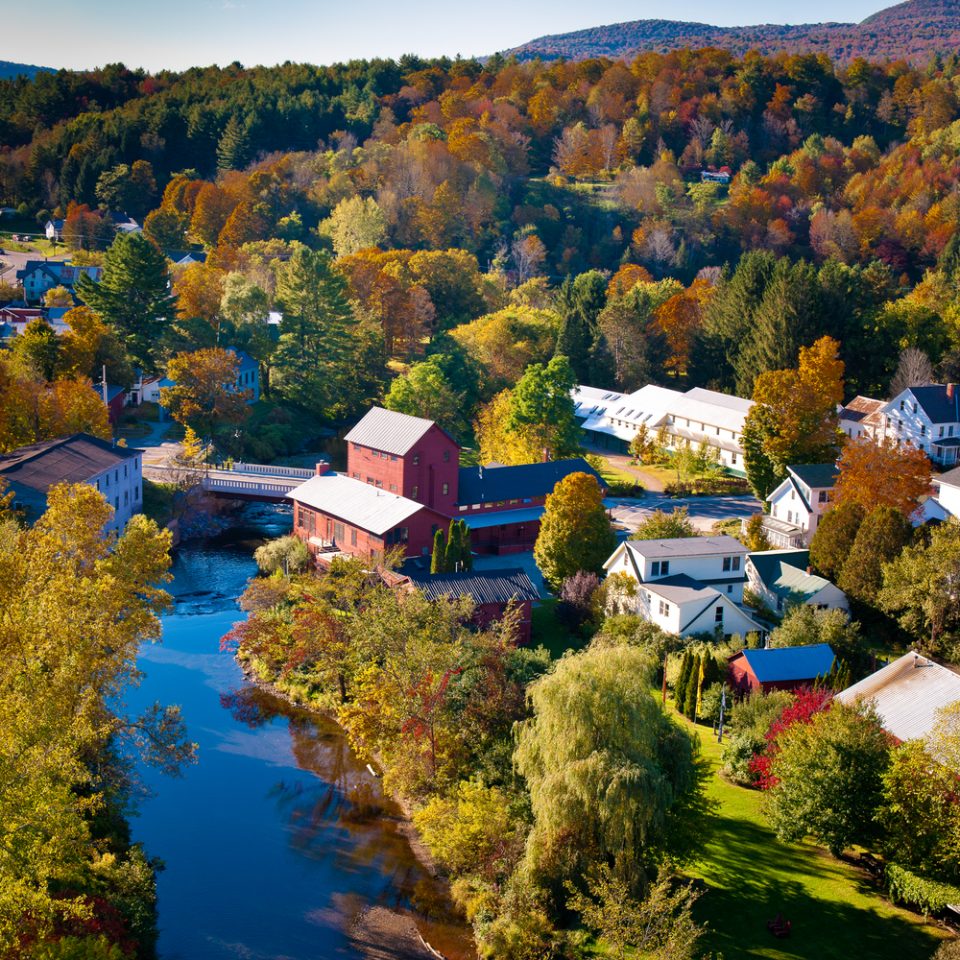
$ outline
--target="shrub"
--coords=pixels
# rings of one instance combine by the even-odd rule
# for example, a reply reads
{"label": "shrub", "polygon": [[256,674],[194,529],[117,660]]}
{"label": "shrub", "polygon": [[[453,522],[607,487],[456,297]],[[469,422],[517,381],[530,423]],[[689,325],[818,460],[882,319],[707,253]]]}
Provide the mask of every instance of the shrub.
{"label": "shrub", "polygon": [[939,914],[950,904],[960,903],[960,888],[949,884],[931,880],[895,863],[889,863],[886,868],[885,877],[889,894],[894,901],[912,906],[920,910],[925,914]]}
{"label": "shrub", "polygon": [[577,630],[591,622],[597,614],[597,592],[601,583],[595,572],[579,571],[577,573],[565,579],[561,587],[556,613],[558,618],[568,629]]}
{"label": "shrub", "polygon": [[297,536],[288,535],[273,540],[257,548],[254,555],[259,570],[266,575],[270,575],[281,569],[286,574],[297,573],[307,568],[312,558],[309,550],[306,546]]}

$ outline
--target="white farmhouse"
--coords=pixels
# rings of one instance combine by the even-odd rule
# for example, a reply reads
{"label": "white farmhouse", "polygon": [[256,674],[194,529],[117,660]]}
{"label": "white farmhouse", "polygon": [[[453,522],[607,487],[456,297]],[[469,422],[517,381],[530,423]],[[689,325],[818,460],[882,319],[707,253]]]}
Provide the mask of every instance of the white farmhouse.
{"label": "white farmhouse", "polygon": [[865,436],[875,438],[882,433],[882,409],[885,405],[885,401],[858,395],[838,411],[839,427],[846,437],[853,439],[858,439]]}
{"label": "white farmhouse", "polygon": [[958,463],[958,449],[960,445],[960,391],[954,383],[909,387],[885,404],[881,411],[882,425],[882,437],[893,440],[902,445],[908,443],[922,450],[936,463],[943,467],[949,467]]}
{"label": "white farmhouse", "polygon": [[830,506],[831,494],[838,476],[836,464],[800,464],[787,467],[787,478],[766,497],[770,505],[770,511],[763,519],[763,530],[769,542],[777,547],[794,548],[808,546],[823,514]]}
{"label": "white farmhouse", "polygon": [[733,471],[744,473],[742,435],[745,418],[753,405],[752,401],[701,388],[693,388],[685,393],[650,384],[630,394],[581,385],[573,390],[574,409],[589,443],[624,454],[641,427],[646,427],[652,436],[662,428],[667,436],[667,449],[675,449],[687,441],[695,447],[702,443],[715,450],[719,461]]}
{"label": "white farmhouse", "polygon": [[742,607],[747,550],[740,542],[728,535],[709,537],[676,538],[659,540],[624,541],[604,564],[607,575],[622,574],[636,584],[632,591],[618,591],[614,602],[621,608],[637,614],[668,632],[682,636],[719,631],[726,636],[763,631]]}

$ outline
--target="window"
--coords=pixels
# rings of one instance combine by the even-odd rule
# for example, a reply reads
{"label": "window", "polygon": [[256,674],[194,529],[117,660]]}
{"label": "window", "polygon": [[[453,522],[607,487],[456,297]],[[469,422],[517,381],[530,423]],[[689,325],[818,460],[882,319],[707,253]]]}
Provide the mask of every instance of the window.
{"label": "window", "polygon": [[375,458],[379,458],[381,453],[377,450],[373,450],[371,455]]}
{"label": "window", "polygon": [[419,465],[420,461],[420,456],[419,454],[415,454],[413,455],[413,459],[412,461],[414,466],[415,466]]}
{"label": "window", "polygon": [[96,482],[96,488],[99,493],[100,490],[100,482],[98,479]]}
{"label": "window", "polygon": [[731,465],[736,465],[737,461],[737,453],[732,451],[731,456]]}
{"label": "window", "polygon": [[127,478],[128,473],[127,472],[127,464],[124,464],[124,478]]}
{"label": "window", "polygon": [[393,483],[392,482],[389,486],[390,491],[392,492],[396,492],[397,490],[397,485]]}
{"label": "window", "polygon": [[442,484],[442,494],[446,496],[449,492],[449,484],[445,482],[445,483]]}
{"label": "window", "polygon": [[134,489],[134,500],[139,503],[140,500],[140,488],[137,484]]}
{"label": "window", "polygon": [[731,595],[733,590],[733,585],[728,583],[726,592]]}
{"label": "window", "polygon": [[715,610],[715,623],[723,623],[724,610],[722,606],[717,606]]}
{"label": "window", "polygon": [[737,571],[740,569],[740,562],[741,558],[738,556],[729,556],[723,558],[722,568],[724,572]]}
{"label": "window", "polygon": [[110,478],[109,473],[107,473],[104,478],[104,486],[109,489],[110,483]]}
{"label": "window", "polygon": [[652,576],[666,576],[669,571],[669,561],[654,561],[652,564]]}
{"label": "window", "polygon": [[666,601],[660,600],[659,605],[659,612],[661,616],[669,616],[670,612],[670,606]]}
{"label": "window", "polygon": [[129,491],[124,491],[124,506],[127,506],[129,503]]}
{"label": "window", "polygon": [[359,472],[354,472],[352,475],[354,479],[360,480],[361,476]]}
{"label": "window", "polygon": [[414,485],[411,490],[411,498],[416,499],[418,495],[418,486]]}
{"label": "window", "polygon": [[366,478],[366,482],[369,484],[373,484],[374,483],[374,479],[373,477],[368,475]]}
{"label": "window", "polygon": [[375,486],[382,489],[383,487],[383,481],[379,479],[378,478],[375,482]]}
{"label": "window", "polygon": [[921,424],[920,431],[921,436],[925,436],[926,434],[926,425]]}
{"label": "window", "polygon": [[828,500],[828,490],[820,490],[818,497],[818,503],[826,503]]}
{"label": "window", "polygon": [[356,528],[351,528],[351,535],[350,537],[352,546],[357,546],[358,540],[358,532]]}
{"label": "window", "polygon": [[335,521],[334,526],[334,540],[338,542],[344,540],[344,524]]}
{"label": "window", "polygon": [[450,460],[450,451],[448,450],[444,450],[443,455],[443,461],[445,462],[449,462]]}

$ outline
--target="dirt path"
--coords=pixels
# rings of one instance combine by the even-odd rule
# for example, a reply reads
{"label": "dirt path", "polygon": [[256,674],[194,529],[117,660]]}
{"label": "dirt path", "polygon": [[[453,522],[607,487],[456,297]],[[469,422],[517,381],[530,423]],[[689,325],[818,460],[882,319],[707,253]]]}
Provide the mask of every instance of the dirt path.
{"label": "dirt path", "polygon": [[440,955],[429,950],[420,938],[414,921],[410,917],[379,906],[363,909],[354,923],[350,936],[353,943],[367,960],[437,960]]}
{"label": "dirt path", "polygon": [[636,477],[646,490],[653,492],[663,492],[665,483],[659,478],[647,472],[631,463],[631,458],[627,455],[615,453],[597,448],[588,448],[589,452],[601,456],[617,469],[632,476]]}

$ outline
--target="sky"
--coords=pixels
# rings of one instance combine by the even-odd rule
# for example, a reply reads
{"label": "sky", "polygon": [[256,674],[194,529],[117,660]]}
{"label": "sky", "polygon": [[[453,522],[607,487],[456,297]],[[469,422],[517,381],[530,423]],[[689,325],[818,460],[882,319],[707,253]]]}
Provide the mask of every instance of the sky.
{"label": "sky", "polygon": [[676,0],[668,6],[651,0],[609,0],[599,5],[569,0],[271,0],[31,0],[0,0],[0,60],[80,69],[121,61],[129,66],[157,70],[240,62],[247,66],[291,61],[324,64],[356,58],[398,57],[402,54],[484,56],[540,36],[636,19],[659,18],[698,21],[724,26],[753,24],[834,21],[856,22],[897,0],[810,0],[803,4],[781,0],[746,0],[721,5],[714,0]]}

